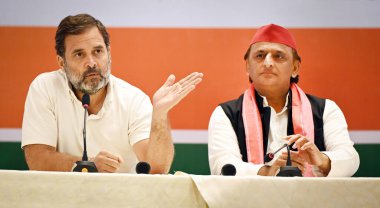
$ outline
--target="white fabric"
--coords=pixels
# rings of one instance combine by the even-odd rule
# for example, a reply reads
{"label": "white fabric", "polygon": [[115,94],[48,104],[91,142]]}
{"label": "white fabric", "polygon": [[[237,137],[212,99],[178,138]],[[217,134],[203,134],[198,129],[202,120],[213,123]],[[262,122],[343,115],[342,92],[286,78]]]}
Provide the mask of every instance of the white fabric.
{"label": "white fabric", "polygon": [[185,207],[208,207],[212,208],[227,207],[322,207],[379,207],[380,201],[380,178],[338,178],[266,177],[242,176],[229,177],[221,176],[171,175],[149,175],[96,173],[56,172],[0,170],[0,207],[66,207],[117,207]]}
{"label": "white fabric", "polygon": [[[62,152],[81,157],[83,153],[83,134],[84,110],[82,106],[81,101],[77,99],[74,93],[69,86],[65,73],[61,70],[40,74],[32,83],[26,99],[22,130],[22,147],[31,144],[44,144],[56,147],[57,151]],[[151,125],[152,107],[149,97],[140,90],[124,81],[115,77],[110,74],[110,81],[107,87],[107,94],[103,105],[100,111],[95,115],[93,114],[87,117],[87,150],[89,158],[97,155],[100,150],[104,150],[121,155],[125,162],[120,167],[119,172],[135,172],[135,166],[138,161],[132,147],[137,142],[149,138]]]}
{"label": "white fabric", "polygon": [[[333,177],[344,176],[352,176],[357,170],[359,166],[359,156],[354,147],[348,133],[346,121],[342,112],[336,104],[336,103],[326,98],[325,110],[323,115],[325,148],[327,149],[323,153],[327,155],[331,161],[331,169],[328,175]],[[212,174],[220,174],[222,166],[228,163],[235,165],[237,171],[236,175],[256,175],[263,164],[257,165],[250,163],[243,162],[238,143],[237,137],[229,119],[219,105],[214,111],[210,119],[208,131],[209,137],[208,145],[210,169]],[[271,107],[270,129],[269,131],[267,152],[273,152],[287,142],[283,139],[287,134],[288,111],[286,103],[282,111],[278,113]],[[318,169],[314,166],[313,171],[318,176],[322,176]],[[277,153],[272,161],[266,165],[271,165],[281,153]],[[264,107],[269,106],[265,96],[263,103]]]}
{"label": "white fabric", "polygon": [[380,178],[327,178],[315,177],[311,178],[299,177],[274,177],[252,176],[205,176],[193,175],[192,177],[200,193],[210,208],[231,207],[259,207],[268,208],[277,207],[306,208],[337,207],[342,208],[355,207],[379,207],[380,201]]}
{"label": "white fabric", "polygon": [[33,208],[81,208],[85,207],[92,208],[96,207],[101,208],[146,208],[150,207],[155,208],[186,208],[207,207],[206,203],[198,191],[190,176],[157,175],[131,174],[121,173],[117,174],[107,173],[88,173],[66,172],[30,171],[18,171],[0,170],[0,207]]}

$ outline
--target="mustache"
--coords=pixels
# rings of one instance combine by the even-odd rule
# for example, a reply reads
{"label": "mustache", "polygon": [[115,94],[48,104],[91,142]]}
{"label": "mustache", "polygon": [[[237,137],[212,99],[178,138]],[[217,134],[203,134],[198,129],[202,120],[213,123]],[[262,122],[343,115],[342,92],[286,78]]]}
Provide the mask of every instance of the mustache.
{"label": "mustache", "polygon": [[101,69],[100,68],[92,67],[88,67],[86,71],[82,74],[82,75],[83,80],[87,75],[94,73],[96,73],[100,75],[102,78],[103,76],[101,72]]}

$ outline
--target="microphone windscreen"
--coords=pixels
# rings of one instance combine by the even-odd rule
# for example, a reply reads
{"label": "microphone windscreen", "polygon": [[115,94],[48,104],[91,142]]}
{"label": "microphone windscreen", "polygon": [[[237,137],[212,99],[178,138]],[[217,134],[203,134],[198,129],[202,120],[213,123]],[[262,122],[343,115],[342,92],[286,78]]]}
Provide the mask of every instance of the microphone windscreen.
{"label": "microphone windscreen", "polygon": [[221,175],[228,176],[235,176],[236,174],[236,169],[234,165],[230,164],[225,164],[222,168],[221,173],[223,174]]}
{"label": "microphone windscreen", "polygon": [[85,105],[89,106],[90,104],[90,98],[89,94],[85,93],[82,97],[82,105],[84,106]]}
{"label": "microphone windscreen", "polygon": [[274,158],[274,154],[273,153],[269,153],[264,156],[264,162],[266,162],[264,163],[269,162]]}
{"label": "microphone windscreen", "polygon": [[136,166],[136,173],[141,174],[148,174],[150,172],[150,168],[151,168],[149,164],[150,163],[144,162],[139,162]]}

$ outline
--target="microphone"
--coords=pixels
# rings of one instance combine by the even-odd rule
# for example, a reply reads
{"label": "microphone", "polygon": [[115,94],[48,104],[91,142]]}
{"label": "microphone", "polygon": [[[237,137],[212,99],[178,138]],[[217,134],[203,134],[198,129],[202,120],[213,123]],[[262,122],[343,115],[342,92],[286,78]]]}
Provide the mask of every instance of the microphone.
{"label": "microphone", "polygon": [[88,159],[86,147],[86,120],[89,104],[90,106],[90,98],[89,94],[85,93],[82,97],[82,105],[85,110],[84,113],[84,119],[83,138],[84,149],[83,152],[82,161],[78,161],[77,160],[76,165],[73,170],[75,172],[98,172],[98,171],[94,162],[92,162],[88,161]]}
{"label": "microphone", "polygon": [[85,93],[82,97],[82,106],[83,106],[85,110],[84,115],[84,121],[83,136],[84,148],[82,160],[85,161],[87,161],[88,160],[86,146],[86,119],[88,108],[90,104],[90,98],[89,94]]}
{"label": "microphone", "polygon": [[221,175],[226,176],[235,176],[236,174],[236,169],[234,165],[230,164],[226,164],[222,167],[221,171]]}
{"label": "microphone", "polygon": [[289,145],[285,144],[282,146],[274,152],[272,153],[267,153],[264,157],[264,163],[270,162],[274,157],[274,155],[285,147]]}
{"label": "microphone", "polygon": [[144,162],[139,162],[136,166],[136,173],[139,174],[149,174],[151,168],[149,164],[150,163]]}
{"label": "microphone", "polygon": [[302,174],[299,168],[297,167],[291,166],[291,162],[290,151],[289,145],[285,145],[287,146],[287,151],[288,155],[287,159],[286,166],[280,167],[280,170],[277,176],[284,177],[292,177],[297,176],[302,177]]}

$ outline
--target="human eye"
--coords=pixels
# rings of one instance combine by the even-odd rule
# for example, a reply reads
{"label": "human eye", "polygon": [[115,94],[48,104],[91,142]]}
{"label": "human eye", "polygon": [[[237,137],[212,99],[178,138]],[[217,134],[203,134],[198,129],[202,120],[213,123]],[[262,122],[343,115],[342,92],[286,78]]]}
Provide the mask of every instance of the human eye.
{"label": "human eye", "polygon": [[81,52],[76,52],[75,54],[74,52],[74,57],[79,58],[83,57],[85,55]]}
{"label": "human eye", "polygon": [[280,60],[284,60],[286,58],[285,54],[281,53],[276,53],[274,56],[274,58]]}
{"label": "human eye", "polygon": [[263,53],[257,53],[255,56],[256,59],[263,59],[265,56],[265,54]]}
{"label": "human eye", "polygon": [[97,49],[95,49],[94,52],[95,55],[99,55],[98,56],[103,54],[103,49],[99,48]]}

